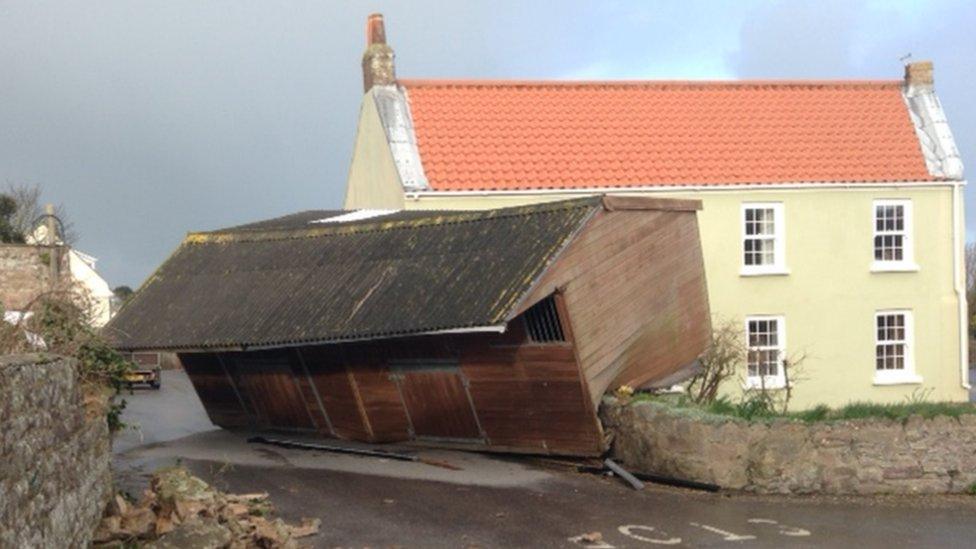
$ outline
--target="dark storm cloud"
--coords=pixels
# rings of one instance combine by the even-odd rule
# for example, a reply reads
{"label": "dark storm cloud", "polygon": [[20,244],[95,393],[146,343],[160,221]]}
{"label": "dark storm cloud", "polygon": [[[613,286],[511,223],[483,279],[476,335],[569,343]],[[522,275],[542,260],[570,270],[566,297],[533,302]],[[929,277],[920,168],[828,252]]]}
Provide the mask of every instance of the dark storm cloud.
{"label": "dark storm cloud", "polygon": [[444,2],[437,0],[402,2],[199,2],[184,0],[149,2],[0,2],[0,181],[43,184],[46,199],[66,204],[82,237],[78,247],[101,258],[100,268],[112,284],[137,284],[176,246],[185,231],[214,228],[303,209],[335,207],[341,205],[361,91],[359,67],[365,16],[372,11],[384,11],[400,74],[412,77],[557,78],[680,78],[781,76],[898,77],[897,57],[907,51],[935,59],[937,85],[967,160],[976,157],[975,110],[964,98],[973,83],[974,40],[964,35],[976,22],[972,9],[965,4],[924,7],[883,3],[862,5],[741,2]]}

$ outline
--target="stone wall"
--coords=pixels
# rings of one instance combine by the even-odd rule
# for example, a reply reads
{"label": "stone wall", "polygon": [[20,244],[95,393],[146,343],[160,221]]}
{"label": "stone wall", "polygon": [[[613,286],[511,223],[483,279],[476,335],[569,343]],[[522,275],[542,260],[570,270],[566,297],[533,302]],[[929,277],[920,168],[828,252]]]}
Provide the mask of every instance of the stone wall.
{"label": "stone wall", "polygon": [[84,547],[88,545],[111,491],[110,459],[111,455],[109,433],[104,417],[87,418],[73,360],[56,357],[44,358],[38,355],[0,356],[0,547]]}
{"label": "stone wall", "polygon": [[724,488],[760,493],[896,494],[965,492],[976,480],[976,415],[927,419],[913,417],[906,422],[876,419],[807,423],[780,419],[751,422],[736,418],[713,415],[651,402],[625,404],[608,397],[600,410],[604,425],[614,436],[612,455],[631,470],[719,485]]}
{"label": "stone wall", "polygon": [[[22,310],[35,298],[49,288],[49,254],[52,248],[19,244],[0,244],[0,303],[5,311],[13,311]],[[66,259],[67,254],[61,252],[62,272],[67,272],[68,266]]]}

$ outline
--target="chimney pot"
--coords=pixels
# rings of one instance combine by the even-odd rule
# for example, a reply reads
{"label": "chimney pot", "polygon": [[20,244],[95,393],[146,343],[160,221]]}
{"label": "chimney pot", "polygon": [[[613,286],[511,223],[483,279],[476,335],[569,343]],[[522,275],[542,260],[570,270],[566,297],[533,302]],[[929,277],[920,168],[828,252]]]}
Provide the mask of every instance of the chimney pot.
{"label": "chimney pot", "polygon": [[368,47],[374,44],[386,44],[386,39],[383,15],[379,13],[374,13],[369,15],[367,21],[366,36],[367,40],[366,45]]}
{"label": "chimney pot", "polygon": [[934,83],[933,72],[933,63],[930,61],[920,61],[905,64],[905,85],[916,87],[932,87]]}
{"label": "chimney pot", "polygon": [[369,16],[367,20],[366,31],[366,48],[363,54],[362,61],[364,92],[368,92],[374,85],[393,85],[396,81],[393,49],[387,44],[383,19],[381,14],[376,13]]}

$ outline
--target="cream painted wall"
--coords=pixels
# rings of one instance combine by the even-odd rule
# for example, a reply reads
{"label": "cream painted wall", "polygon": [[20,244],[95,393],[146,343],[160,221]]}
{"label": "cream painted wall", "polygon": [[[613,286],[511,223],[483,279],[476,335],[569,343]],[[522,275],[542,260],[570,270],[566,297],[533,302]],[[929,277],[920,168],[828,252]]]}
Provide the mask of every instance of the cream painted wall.
{"label": "cream painted wall", "polygon": [[95,269],[95,259],[69,248],[69,266],[72,277],[88,295],[92,325],[96,327],[102,327],[109,321],[113,313],[112,306],[114,294],[109,285],[99,274]]}
{"label": "cream painted wall", "polygon": [[[711,309],[717,320],[730,319],[740,323],[746,315],[785,315],[787,355],[807,354],[802,369],[802,379],[795,383],[794,410],[823,403],[834,407],[851,401],[902,402],[917,390],[931,391],[930,400],[965,401],[969,393],[962,385],[959,352],[958,302],[953,286],[952,187],[935,187],[802,189],[706,191],[686,193],[648,192],[657,196],[702,199],[704,208],[699,214]],[[787,275],[741,276],[741,203],[754,201],[781,202],[785,211]],[[883,198],[909,199],[913,202],[915,255],[918,272],[872,273],[872,200]],[[914,359],[916,373],[923,378],[922,383],[891,386],[874,386],[875,312],[884,309],[912,309],[915,323]],[[479,195],[474,193],[462,196],[424,195],[406,199],[406,209],[474,209],[500,207],[580,196],[569,194]],[[741,379],[724,387],[727,393],[739,394]]]}
{"label": "cream painted wall", "polygon": [[[733,188],[690,192],[667,191],[623,192],[619,194],[652,194],[656,196],[701,199],[704,207],[699,216],[711,308],[716,320],[727,319],[741,323],[746,315],[784,315],[788,355],[806,354],[802,377],[795,385],[794,410],[823,403],[834,407],[853,401],[902,402],[917,390],[930,391],[929,400],[968,400],[961,373],[959,303],[953,287],[953,186],[854,186],[779,190]],[[346,201],[346,208],[481,209],[572,198],[581,194],[468,193],[461,195],[426,193],[405,196],[372,97],[365,95]],[[741,277],[741,203],[757,201],[782,202],[786,229],[786,265],[789,275]],[[872,200],[886,198],[910,199],[913,204],[915,256],[918,272],[872,273]],[[874,386],[875,312],[884,309],[912,309],[914,321],[914,363],[922,383],[891,386]],[[741,380],[726,385],[726,393],[741,394]],[[958,227],[965,226],[960,213]]]}
{"label": "cream painted wall", "polygon": [[344,208],[349,209],[373,208],[380,209],[403,209],[404,205],[403,190],[395,163],[387,141],[387,137],[383,128],[372,92],[364,95],[361,106],[355,145],[348,179]]}

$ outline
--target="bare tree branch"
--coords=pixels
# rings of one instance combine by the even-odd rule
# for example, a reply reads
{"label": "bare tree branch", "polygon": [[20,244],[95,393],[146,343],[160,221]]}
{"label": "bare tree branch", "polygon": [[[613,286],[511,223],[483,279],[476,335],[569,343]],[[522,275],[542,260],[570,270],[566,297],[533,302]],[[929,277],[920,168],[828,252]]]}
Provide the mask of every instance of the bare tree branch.
{"label": "bare tree branch", "polygon": [[[10,196],[18,206],[10,219],[10,224],[13,230],[27,238],[35,228],[34,224],[40,216],[44,213],[41,198],[43,189],[39,184],[9,183],[3,194]],[[71,222],[63,205],[57,205],[55,209],[55,214],[61,221],[64,234],[60,235],[62,242],[70,246],[77,241],[77,234]]]}

